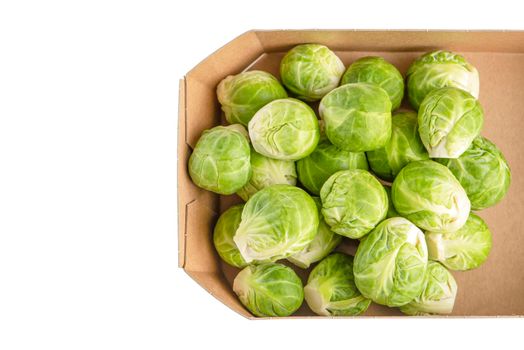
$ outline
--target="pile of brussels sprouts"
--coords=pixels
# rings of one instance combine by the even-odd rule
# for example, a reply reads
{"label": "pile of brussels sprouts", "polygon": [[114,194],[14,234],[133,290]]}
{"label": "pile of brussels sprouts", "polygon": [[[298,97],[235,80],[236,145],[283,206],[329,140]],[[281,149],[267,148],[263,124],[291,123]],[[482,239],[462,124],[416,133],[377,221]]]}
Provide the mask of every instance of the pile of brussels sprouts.
{"label": "pile of brussels sprouts", "polygon": [[[483,220],[471,211],[492,207],[506,195],[511,179],[509,167],[501,151],[491,142],[480,135],[485,114],[478,100],[479,78],[477,70],[460,55],[445,50],[426,53],[414,61],[407,72],[405,87],[403,75],[391,64],[380,57],[362,57],[346,68],[334,52],[322,45],[306,44],[294,47],[283,58],[280,65],[281,82],[265,71],[250,71],[227,77],[218,85],[217,95],[228,124],[204,131],[189,160],[189,174],[197,186],[222,195],[238,194],[245,202],[227,209],[216,222],[213,239],[217,252],[226,263],[242,269],[234,280],[233,289],[245,307],[257,316],[285,316],[293,314],[305,301],[314,313],[327,316],[356,315],[365,312],[371,302],[398,308],[407,315],[447,314],[452,312],[458,286],[449,270],[461,271],[474,269],[486,261],[492,245],[491,233]],[[343,239],[360,240],[354,257],[341,252],[333,252]],[[306,269],[318,262],[310,272],[305,287],[291,265]],[[413,110],[399,109],[405,92]],[[312,107],[318,101],[320,121]],[[283,259],[289,262],[285,265],[275,261]]]}

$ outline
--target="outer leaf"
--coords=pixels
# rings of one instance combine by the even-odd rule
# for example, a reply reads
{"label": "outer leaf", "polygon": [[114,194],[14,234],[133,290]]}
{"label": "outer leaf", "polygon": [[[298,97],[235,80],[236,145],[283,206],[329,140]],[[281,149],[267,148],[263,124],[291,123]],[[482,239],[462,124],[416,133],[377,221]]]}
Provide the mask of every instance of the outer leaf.
{"label": "outer leaf", "polygon": [[438,261],[451,270],[457,270],[461,271],[473,269],[478,267],[486,261],[492,246],[492,238],[488,227],[480,217],[471,212],[465,225],[461,228],[455,231],[442,233],[432,232],[426,232],[426,240],[428,247],[430,259]]}
{"label": "outer leaf", "polygon": [[324,121],[326,134],[331,143],[342,149],[353,152],[369,151],[384,147],[391,134],[391,104],[388,94],[383,89],[376,85],[367,83],[356,83],[344,85],[332,91],[321,100],[319,107],[320,116]]}
{"label": "outer leaf", "polygon": [[419,295],[422,290],[428,260],[427,249],[423,233],[409,221],[403,218],[395,217],[383,221],[366,237],[361,241],[355,256],[354,268],[355,282],[362,295],[373,300],[374,302],[392,307],[405,305]]}
{"label": "outer leaf", "polygon": [[423,289],[421,294],[408,304],[400,307],[401,312],[410,315],[421,315],[444,314],[448,314],[452,312],[457,292],[457,284],[454,278],[447,269],[437,262],[429,261],[428,268]]}
{"label": "outer leaf", "polygon": [[426,148],[431,158],[457,158],[468,149],[471,143],[479,134],[483,125],[483,109],[477,100],[471,95],[465,91],[455,88],[448,87],[433,91],[427,95],[420,107],[418,115],[419,132],[422,142]]}
{"label": "outer leaf", "polygon": [[396,109],[400,106],[404,93],[404,80],[402,76],[395,66],[380,57],[371,56],[369,57],[363,57],[352,63],[342,77],[341,85],[360,82],[376,84],[386,91],[390,99],[392,106],[392,110]]}
{"label": "outer leaf", "polygon": [[427,53],[415,60],[408,70],[407,75],[407,91],[411,105],[417,110],[426,96],[432,91],[444,87],[455,87],[469,92],[473,97],[478,98],[479,94],[479,78],[478,71],[460,55],[451,52],[439,50]]}
{"label": "outer leaf", "polygon": [[258,111],[249,123],[249,135],[254,148],[260,154],[270,158],[284,160],[297,160],[305,157],[312,153],[316,147],[320,136],[319,126],[317,118],[313,110],[305,103],[295,99],[284,99],[276,100],[268,104]]}
{"label": "outer leaf", "polygon": [[411,221],[420,228],[439,232],[456,230],[463,226],[467,219],[470,209],[470,203],[465,191],[449,170],[445,166],[430,160],[409,163],[402,169],[394,181],[392,187],[392,198],[394,206],[398,213]]}
{"label": "outer leaf", "polygon": [[246,266],[236,277],[233,284],[233,290],[238,296],[243,305],[256,316],[288,316],[295,312],[302,304],[304,296],[302,283],[300,279],[292,269],[281,264],[273,263],[266,263],[266,264]]}
{"label": "outer leaf", "polygon": [[345,68],[341,60],[330,50],[326,46],[315,44],[303,44],[295,47],[288,52],[281,61],[280,68],[280,73],[283,84],[298,98],[305,101],[315,101],[320,99],[330,91],[337,87]]}
{"label": "outer leaf", "polygon": [[233,194],[245,185],[251,177],[250,154],[250,149],[246,131],[240,124],[234,124],[226,127],[220,126],[204,131],[197,143],[190,157],[188,166],[190,175],[194,183],[201,188],[217,193],[226,195]]}
{"label": "outer leaf", "polygon": [[401,169],[410,162],[429,159],[429,156],[418,134],[417,113],[411,112],[400,112],[395,114],[392,119],[392,130],[391,137],[384,147],[366,153],[370,166],[375,174],[382,179],[388,181],[392,181]]}
{"label": "outer leaf", "polygon": [[481,210],[493,206],[502,200],[505,196],[509,188],[511,181],[511,174],[509,166],[501,151],[491,141],[479,135],[473,142],[471,146],[458,159],[437,159],[437,161],[448,167],[464,188],[471,202],[471,206],[473,210]]}
{"label": "outer leaf", "polygon": [[321,260],[337,247],[340,243],[343,237],[333,232],[325,222],[321,214],[321,200],[317,197],[313,197],[318,210],[319,218],[319,224],[317,232],[312,242],[301,251],[289,257],[288,260],[294,264],[302,268],[308,268],[313,263]]}
{"label": "outer leaf", "polygon": [[227,121],[232,124],[239,123],[247,127],[248,123],[256,112],[265,105],[274,100],[288,97],[286,91],[275,77],[269,73],[262,71],[249,71],[232,76],[228,76],[220,82],[217,88],[217,96]]}
{"label": "outer leaf", "polygon": [[350,238],[361,238],[374,228],[386,216],[388,207],[387,196],[385,189],[369,172],[359,169],[347,170],[337,172],[330,177],[323,186],[320,194],[322,202],[322,213],[326,222],[334,232]]}
{"label": "outer leaf", "polygon": [[310,273],[307,284],[304,289],[306,301],[311,309],[318,315],[327,316],[347,316],[358,315],[366,311],[372,301],[363,297],[355,285],[353,273],[353,257],[342,253],[333,253],[320,262]]}
{"label": "outer leaf", "polygon": [[266,260],[275,261],[279,259],[286,258],[301,251],[310,244],[316,235],[319,223],[317,208],[313,199],[302,189],[287,185],[272,185],[256,193],[247,202],[242,213],[240,224],[233,239],[246,262]]}

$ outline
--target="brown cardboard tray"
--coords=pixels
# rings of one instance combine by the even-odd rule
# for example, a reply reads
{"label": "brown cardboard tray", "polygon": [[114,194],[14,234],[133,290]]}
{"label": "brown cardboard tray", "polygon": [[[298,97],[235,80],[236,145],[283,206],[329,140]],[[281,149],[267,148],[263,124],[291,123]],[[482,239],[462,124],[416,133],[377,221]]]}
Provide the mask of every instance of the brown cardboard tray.
{"label": "brown cardboard tray", "polygon": [[[212,244],[212,230],[219,215],[231,205],[241,201],[237,196],[219,196],[201,189],[191,182],[187,169],[188,158],[202,131],[222,123],[222,118],[215,91],[217,85],[225,76],[252,69],[265,69],[278,77],[279,62],[285,52],[295,45],[302,43],[321,43],[333,49],[347,66],[357,58],[368,55],[379,55],[391,62],[404,74],[412,61],[423,52],[435,49],[446,49],[461,53],[478,69],[480,76],[480,101],[485,111],[485,123],[482,134],[497,144],[506,156],[512,171],[512,183],[507,197],[497,206],[478,212],[487,223],[493,233],[493,248],[487,262],[476,270],[465,272],[453,272],[459,286],[453,316],[524,316],[524,194],[524,78],[524,32],[488,31],[367,31],[341,30],[290,30],[256,31],[244,33],[212,54],[190,71],[180,82],[178,145],[178,208],[179,266],[208,292],[235,311],[247,317],[253,317],[240,303],[231,289],[232,281],[239,270],[221,262]],[[372,304],[365,316],[392,316],[401,315],[398,310]],[[305,303],[293,316],[314,316]],[[351,253],[355,252],[355,244],[348,240],[338,249]],[[303,271],[299,274],[305,279],[309,271]]]}

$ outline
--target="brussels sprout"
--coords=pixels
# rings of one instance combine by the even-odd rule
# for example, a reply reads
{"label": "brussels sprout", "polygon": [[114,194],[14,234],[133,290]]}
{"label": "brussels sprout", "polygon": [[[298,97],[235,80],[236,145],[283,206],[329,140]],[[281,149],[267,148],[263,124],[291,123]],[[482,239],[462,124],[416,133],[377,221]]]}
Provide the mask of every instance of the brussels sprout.
{"label": "brussels sprout", "polygon": [[449,269],[462,271],[476,268],[485,262],[490,252],[492,245],[492,237],[488,227],[480,217],[470,212],[469,217],[464,226],[455,231],[441,233],[433,232],[426,232],[426,241],[428,246],[429,258],[440,262]]}
{"label": "brussels sprout", "polygon": [[391,190],[390,186],[386,186],[385,184],[384,188],[386,191],[388,199],[388,208],[386,218],[389,218],[396,217],[400,216],[394,207],[391,196]]}
{"label": "brussels sprout", "polygon": [[367,83],[355,83],[344,85],[332,91],[321,100],[319,107],[320,114],[325,123],[326,135],[332,143],[342,149],[354,152],[369,151],[384,147],[391,134],[391,103],[385,90],[376,85]]}
{"label": "brussels sprout", "polygon": [[452,312],[457,292],[457,285],[455,279],[447,269],[437,262],[429,261],[423,289],[421,294],[408,304],[400,307],[400,310],[407,315],[420,315],[443,314],[448,314]]}
{"label": "brussels sprout", "polygon": [[469,92],[473,97],[478,98],[479,94],[479,76],[477,70],[460,55],[446,51],[436,51],[427,53],[415,60],[409,68],[407,74],[407,92],[411,105],[417,110],[427,94],[434,90],[444,87],[455,87]]}
{"label": "brussels sprout", "polygon": [[340,170],[355,169],[361,169],[368,170],[368,165],[365,153],[361,152],[355,153],[343,150],[330,143],[326,137],[322,138],[317,147],[309,156],[298,161],[297,166],[298,177],[303,186],[313,194],[318,195],[322,186],[331,175]]}
{"label": "brussels sprout", "polygon": [[415,161],[429,159],[428,154],[420,139],[417,128],[417,114],[414,112],[399,112],[393,116],[391,137],[384,147],[366,153],[371,168],[376,175],[382,179],[392,181],[401,169],[410,162]]}
{"label": "brussels sprout", "polygon": [[349,316],[358,315],[366,311],[372,301],[363,297],[355,285],[353,273],[353,257],[342,253],[334,253],[322,260],[310,273],[307,284],[304,288],[305,300],[312,311],[321,316]]}
{"label": "brussels sprout", "polygon": [[281,264],[275,263],[266,263],[264,264],[247,266],[235,277],[233,285],[233,290],[237,295],[244,306],[256,316],[288,316],[294,313],[302,304],[304,297],[303,286],[301,280],[292,269]]}
{"label": "brussels sprout", "polygon": [[280,73],[282,81],[286,88],[300,99],[307,101],[315,101],[320,99],[330,91],[338,86],[341,77],[345,69],[344,65],[340,59],[330,50],[326,46],[314,44],[303,44],[295,47],[286,54],[282,60],[280,66]]}
{"label": "brussels sprout", "polygon": [[251,160],[252,176],[246,185],[241,189],[237,193],[242,199],[246,201],[254,194],[260,190],[271,185],[278,184],[283,184],[296,185],[296,181],[297,175],[294,161],[279,160],[268,158],[259,154],[252,149],[251,152]]}
{"label": "brussels sprout", "polygon": [[320,194],[322,202],[322,213],[326,222],[335,233],[351,238],[361,238],[374,228],[378,223],[386,217],[388,206],[386,191],[379,181],[368,172],[360,169],[338,171],[334,174],[326,181],[321,190]]}
{"label": "brussels sprout", "polygon": [[418,115],[419,132],[422,142],[428,151],[430,158],[458,158],[471,144],[473,140],[481,131],[483,124],[483,109],[477,100],[467,92],[459,89],[450,87],[432,91],[426,97],[421,104]]}
{"label": "brussels sprout", "polygon": [[357,60],[352,64],[349,67],[342,77],[341,85],[360,82],[376,84],[386,91],[390,99],[393,111],[400,106],[404,93],[404,79],[398,70],[392,64],[380,57],[370,56],[372,57],[364,57]]}
{"label": "brussels sprout", "polygon": [[463,226],[467,219],[470,209],[470,202],[464,190],[448,168],[436,162],[428,160],[409,163],[401,170],[395,179],[392,186],[392,198],[394,206],[398,213],[409,220],[422,229],[440,232],[456,230]]}
{"label": "brussels sprout", "polygon": [[288,97],[286,91],[275,77],[269,73],[262,71],[251,71],[244,72],[234,76],[228,76],[220,82],[217,88],[217,96],[220,103],[226,119],[230,124],[239,123],[246,126],[253,116],[261,107],[274,100]]}
{"label": "brussels sprout", "polygon": [[288,260],[294,264],[302,268],[307,269],[311,264],[321,260],[337,247],[340,243],[343,237],[333,232],[325,222],[320,212],[322,203],[318,197],[312,197],[317,206],[319,217],[319,223],[317,232],[312,242],[300,252],[288,257]]}
{"label": "brussels sprout", "polygon": [[241,215],[244,205],[242,204],[233,206],[224,212],[219,218],[214,229],[213,239],[214,245],[220,257],[228,264],[239,268],[246,266],[247,264],[242,257],[236,245],[233,240],[233,237],[240,223]]}
{"label": "brussels sprout", "polygon": [[289,98],[285,99],[276,100],[268,104],[258,111],[249,123],[249,133],[253,146],[257,152],[269,158],[285,160],[297,160],[305,157],[314,151],[320,137],[319,126],[317,118],[313,110],[305,103],[295,99]]}
{"label": "brussels sprout", "polygon": [[501,151],[497,147],[497,146],[482,136],[478,136],[473,142],[471,146],[457,159],[438,159],[437,161],[447,166],[462,185],[466,192],[470,201],[473,210],[481,210],[493,206],[502,200],[506,194],[509,188],[511,180],[511,174],[509,166]]}
{"label": "brussels sprout", "polygon": [[416,226],[406,219],[399,217],[395,217],[384,220],[367,236],[361,241],[356,253],[354,263],[354,270],[355,282],[362,295],[380,304],[395,307],[407,304],[421,293],[428,260],[428,255],[423,233]]}
{"label": "brussels sprout", "polygon": [[316,235],[319,223],[317,208],[313,199],[302,189],[288,185],[272,185],[259,191],[248,200],[244,207],[241,217],[241,221],[233,239],[245,261],[249,263],[253,261],[269,260],[274,261],[288,257],[301,251],[311,243]]}
{"label": "brussels sprout", "polygon": [[193,182],[198,186],[204,189],[217,193],[225,195],[233,194],[245,185],[251,177],[250,152],[250,147],[245,129],[240,124],[234,124],[226,127],[222,126],[218,126],[203,132],[194,149],[189,159],[189,174]]}

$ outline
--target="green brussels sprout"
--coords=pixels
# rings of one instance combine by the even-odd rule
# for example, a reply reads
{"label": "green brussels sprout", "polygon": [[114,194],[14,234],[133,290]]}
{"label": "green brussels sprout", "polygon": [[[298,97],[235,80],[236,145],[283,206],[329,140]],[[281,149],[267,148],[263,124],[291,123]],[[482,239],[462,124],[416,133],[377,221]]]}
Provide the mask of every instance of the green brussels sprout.
{"label": "green brussels sprout", "polygon": [[249,71],[232,76],[228,76],[220,82],[217,88],[217,96],[227,121],[232,124],[237,123],[247,126],[252,117],[258,110],[271,101],[278,99],[286,98],[287,94],[284,88],[274,76],[269,73],[262,71]]}
{"label": "green brussels sprout", "polygon": [[474,138],[479,135],[483,125],[483,110],[479,102],[472,96],[464,90],[449,87],[430,92],[423,101],[418,112],[418,120],[420,137],[431,158],[458,158],[471,144]]}
{"label": "green brussels sprout", "polygon": [[415,60],[409,68],[407,72],[407,92],[411,105],[417,110],[424,99],[431,91],[445,87],[452,87],[459,88],[468,92],[477,99],[479,95],[479,78],[478,71],[461,56],[451,52],[439,50],[427,53]]}
{"label": "green brussels sprout", "polygon": [[324,219],[333,231],[341,235],[351,238],[361,238],[369,232],[382,220],[386,217],[388,206],[386,191],[379,181],[368,172],[360,169],[338,171],[328,179],[323,186],[320,193],[322,204],[322,212]]}
{"label": "green brussels sprout", "polygon": [[422,291],[428,260],[428,255],[423,233],[412,223],[406,219],[399,217],[394,217],[383,221],[367,236],[361,242],[357,249],[354,262],[354,272],[355,282],[362,295],[379,304],[395,307],[405,305],[417,297]]}
{"label": "green brussels sprout", "polygon": [[504,156],[497,146],[482,136],[478,136],[472,143],[472,144],[458,159],[437,159],[438,162],[448,167],[461,184],[465,190],[471,203],[472,210],[481,210],[493,206],[502,200],[506,194],[509,188],[511,180],[511,174],[509,166]]}
{"label": "green brussels sprout", "polygon": [[314,44],[304,44],[296,46],[285,55],[280,64],[280,73],[282,81],[286,88],[299,98],[305,101],[315,101],[320,99],[330,91],[337,87],[345,68],[341,60],[330,50],[326,46]]}
{"label": "green brussels sprout", "polygon": [[228,126],[218,126],[203,132],[194,149],[189,159],[189,174],[193,182],[198,186],[209,191],[225,195],[233,194],[243,187],[248,181],[252,174],[250,162],[250,148],[246,130],[239,124],[235,124]]}
{"label": "green brussels sprout", "polygon": [[352,152],[343,150],[330,143],[328,139],[324,137],[320,141],[315,150],[309,156],[298,161],[297,166],[298,179],[307,190],[315,195],[319,195],[321,187],[330,176],[336,172],[341,170],[356,169],[368,170],[368,165],[365,153],[361,152]]}
{"label": "green brussels sprout", "polygon": [[304,288],[305,300],[312,311],[321,316],[352,316],[361,314],[366,311],[372,301],[363,297],[355,285],[353,273],[353,257],[342,253],[333,253],[321,261],[310,273],[307,284]]}
{"label": "green brussels sprout", "polygon": [[241,268],[248,265],[242,257],[236,245],[233,240],[233,237],[239,225],[241,219],[241,215],[244,205],[241,204],[233,206],[224,212],[219,218],[214,228],[213,239],[214,245],[219,255],[224,261],[230,265]]}
{"label": "green brussels sprout", "polygon": [[319,223],[317,232],[312,242],[301,251],[289,257],[288,260],[294,264],[302,268],[307,269],[311,264],[321,260],[334,250],[339,245],[343,237],[333,232],[325,222],[321,214],[321,200],[317,197],[312,197],[316,204],[319,216]]}
{"label": "green brussels sprout", "polygon": [[419,137],[417,126],[417,114],[414,112],[399,112],[394,115],[392,119],[392,128],[391,137],[384,147],[366,153],[370,167],[377,176],[388,181],[392,181],[401,169],[410,162],[421,160],[429,159],[429,156]]}
{"label": "green brussels sprout", "polygon": [[384,185],[384,188],[386,191],[388,199],[388,208],[386,218],[396,217],[400,216],[399,214],[394,207],[391,196],[391,187],[386,185]]}
{"label": "green brussels sprout", "polygon": [[331,143],[342,149],[355,152],[371,151],[385,146],[391,134],[391,103],[385,90],[376,85],[367,83],[353,83],[339,87],[327,94],[321,101],[319,107],[320,116],[324,121],[326,134]]}
{"label": "green brussels sprout", "polygon": [[301,280],[291,268],[277,263],[267,263],[263,264],[246,266],[235,278],[233,284],[233,290],[237,295],[242,303],[253,315],[261,317],[280,316],[288,316],[294,313],[302,304],[304,297],[303,286]]}
{"label": "green brussels sprout", "polygon": [[410,315],[417,315],[450,314],[453,309],[457,292],[457,284],[451,273],[439,263],[430,260],[428,263],[426,276],[423,285],[422,293],[409,303],[400,307],[401,312]]}
{"label": "green brussels sprout", "polygon": [[272,185],[257,192],[245,204],[241,217],[241,221],[233,239],[246,262],[269,260],[274,261],[288,257],[301,251],[311,243],[317,233],[319,222],[317,207],[313,199],[302,189],[288,185]]}
{"label": "green brussels sprout", "polygon": [[464,190],[448,168],[436,162],[428,160],[409,163],[401,170],[395,179],[392,186],[392,198],[394,206],[398,213],[409,220],[422,229],[440,232],[456,230],[465,225],[470,209],[470,202]]}
{"label": "green brussels sprout", "polygon": [[470,270],[478,267],[486,261],[492,246],[492,237],[488,227],[484,221],[476,215],[471,212],[464,226],[455,231],[441,233],[428,231],[426,234],[426,239],[430,259],[438,261],[451,270],[457,270],[461,271]]}
{"label": "green brussels sprout", "polygon": [[350,83],[360,83],[360,82],[376,84],[386,91],[390,99],[392,106],[392,110],[396,109],[400,106],[404,93],[404,79],[396,67],[381,57],[371,56],[360,58],[351,64],[344,74],[341,81],[341,86]]}
{"label": "green brussels sprout", "polygon": [[271,185],[278,184],[287,184],[295,186],[297,177],[295,163],[292,161],[281,160],[269,158],[259,154],[252,149],[251,152],[251,162],[252,176],[246,185],[237,192],[237,193],[242,199],[246,201],[253,195],[260,190]]}
{"label": "green brussels sprout", "polygon": [[249,133],[253,146],[257,152],[269,158],[285,160],[297,160],[305,157],[312,153],[317,145],[320,135],[318,120],[313,110],[305,103],[295,99],[289,98],[272,101],[268,104],[258,111],[249,123]]}

